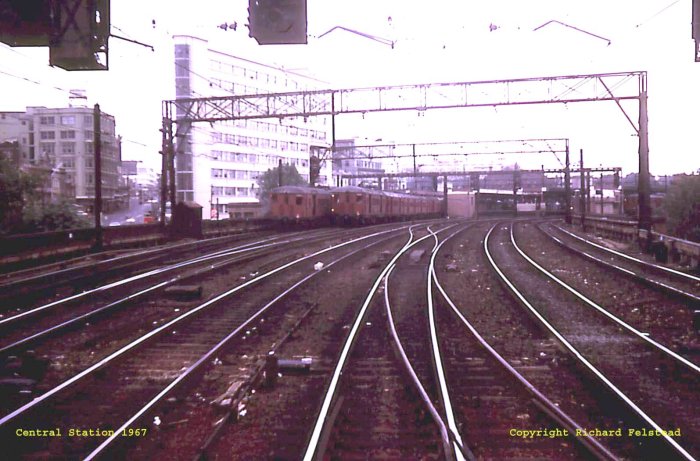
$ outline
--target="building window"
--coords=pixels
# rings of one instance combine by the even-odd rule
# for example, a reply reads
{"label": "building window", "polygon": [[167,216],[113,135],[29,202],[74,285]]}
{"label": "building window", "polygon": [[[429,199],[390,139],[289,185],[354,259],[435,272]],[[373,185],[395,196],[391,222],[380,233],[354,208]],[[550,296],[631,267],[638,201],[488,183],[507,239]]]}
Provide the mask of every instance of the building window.
{"label": "building window", "polygon": [[84,115],[83,117],[83,121],[84,125],[89,126],[93,125],[93,116],[91,115]]}
{"label": "building window", "polygon": [[51,140],[55,139],[55,132],[53,131],[41,131],[40,134],[40,139],[43,140]]}
{"label": "building window", "polygon": [[55,123],[55,117],[51,116],[41,116],[40,119],[40,125],[54,125]]}
{"label": "building window", "polygon": [[61,124],[64,125],[75,125],[75,116],[62,116],[61,119]]}
{"label": "building window", "polygon": [[47,154],[51,154],[51,155],[55,154],[55,143],[41,143],[40,148],[42,153]]}
{"label": "building window", "polygon": [[63,139],[74,139],[75,137],[75,131],[73,130],[62,130],[60,133],[60,138]]}
{"label": "building window", "polygon": [[94,154],[93,145],[93,143],[91,142],[85,142],[85,154]]}
{"label": "building window", "polygon": [[75,143],[73,142],[62,142],[61,145],[61,153],[64,154],[74,154],[75,152]]}

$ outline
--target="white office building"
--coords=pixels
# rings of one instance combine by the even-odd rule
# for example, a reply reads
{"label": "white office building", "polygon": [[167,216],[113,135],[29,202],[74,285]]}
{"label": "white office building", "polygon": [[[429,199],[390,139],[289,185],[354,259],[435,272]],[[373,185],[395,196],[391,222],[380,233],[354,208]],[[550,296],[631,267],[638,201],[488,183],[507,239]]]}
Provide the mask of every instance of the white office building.
{"label": "white office building", "polygon": [[[331,147],[330,117],[310,117],[306,119],[296,118],[243,120],[192,124],[186,136],[178,139],[176,166],[177,201],[194,201],[203,207],[203,218],[254,217],[263,213],[257,198],[257,177],[282,162],[295,165],[298,172],[308,181],[311,156]],[[176,98],[262,94],[319,89],[326,87],[323,83],[303,75],[211,49],[207,40],[181,35],[175,37],[175,80]],[[332,165],[329,159],[322,166],[317,185],[332,185]]]}

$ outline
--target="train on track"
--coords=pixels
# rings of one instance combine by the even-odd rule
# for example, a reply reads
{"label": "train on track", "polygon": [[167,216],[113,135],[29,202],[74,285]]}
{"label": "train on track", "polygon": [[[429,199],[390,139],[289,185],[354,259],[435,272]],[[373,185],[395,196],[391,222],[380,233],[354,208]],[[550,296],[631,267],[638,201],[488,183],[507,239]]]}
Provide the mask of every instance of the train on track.
{"label": "train on track", "polygon": [[349,186],[325,189],[300,186],[281,186],[271,191],[268,217],[281,223],[308,225],[339,224],[349,225],[356,224],[367,224],[414,219],[427,219],[442,216],[445,202],[441,196],[427,196],[368,189],[355,186]]}

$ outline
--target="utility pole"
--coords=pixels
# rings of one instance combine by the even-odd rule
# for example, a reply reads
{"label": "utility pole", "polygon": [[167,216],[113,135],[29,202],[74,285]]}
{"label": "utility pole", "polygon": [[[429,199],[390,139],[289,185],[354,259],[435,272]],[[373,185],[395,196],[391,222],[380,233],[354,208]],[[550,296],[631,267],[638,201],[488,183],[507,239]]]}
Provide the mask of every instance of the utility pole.
{"label": "utility pole", "polygon": [[176,199],[176,186],[175,163],[175,152],[174,143],[173,124],[172,120],[168,120],[167,126],[168,132],[168,153],[169,185],[169,200],[171,204],[171,229],[172,227],[172,220],[174,220]]}
{"label": "utility pole", "polygon": [[652,223],[650,196],[649,148],[648,143],[648,128],[646,79],[643,75],[640,85],[639,110],[639,167],[638,190],[639,222],[637,227],[650,232]]}
{"label": "utility pole", "polygon": [[414,144],[412,145],[413,165],[413,171],[414,187],[413,185],[414,192],[418,190],[417,181],[417,175],[416,154],[416,145]]}
{"label": "utility pole", "polygon": [[[331,163],[336,159],[336,135],[335,112],[335,92],[332,92],[331,95]],[[338,175],[337,180],[337,186],[340,187],[342,186],[342,179],[340,175]],[[339,160],[340,164],[340,171],[343,171],[342,166],[342,160]]]}
{"label": "utility pole", "polygon": [[282,187],[283,183],[283,178],[282,169],[283,165],[281,157],[279,160],[278,158],[278,187]]}
{"label": "utility pole", "polygon": [[448,215],[448,179],[447,175],[444,176],[443,191],[443,217],[447,217]]}
{"label": "utility pole", "polygon": [[102,208],[102,190],[101,159],[101,111],[99,105],[95,103],[93,113],[93,138],[94,160],[94,192],[95,196],[94,209],[95,231],[95,239],[94,250],[101,251],[103,247],[103,231],[101,222]]}
{"label": "utility pole", "polygon": [[565,190],[565,222],[570,225],[572,224],[571,203],[571,195],[570,172],[570,155],[568,138],[566,142],[565,161],[565,174],[564,178],[565,184],[564,186]]}
{"label": "utility pole", "polygon": [[544,165],[541,165],[542,174],[541,185],[541,189],[539,201],[537,208],[541,215],[544,215],[544,211],[545,203],[544,199],[545,181]]}
{"label": "utility pole", "polygon": [[586,210],[585,187],[585,177],[583,155],[583,149],[580,149],[580,197],[581,219],[581,224],[582,230],[585,230],[585,218]]}
{"label": "utility pole", "polygon": [[600,206],[601,204],[600,213],[602,215],[604,215],[604,191],[603,193],[604,187],[604,181],[603,174],[601,171],[600,178]]}
{"label": "utility pole", "polygon": [[586,174],[586,209],[588,214],[592,214],[591,197],[591,175],[590,171],[587,171]]}
{"label": "utility pole", "polygon": [[169,153],[167,135],[168,135],[167,124],[167,120],[164,116],[162,123],[162,148],[161,153],[162,157],[161,174],[160,208],[160,225],[161,229],[165,228],[166,205],[168,192],[168,184],[167,180],[168,176],[168,161],[167,157]]}

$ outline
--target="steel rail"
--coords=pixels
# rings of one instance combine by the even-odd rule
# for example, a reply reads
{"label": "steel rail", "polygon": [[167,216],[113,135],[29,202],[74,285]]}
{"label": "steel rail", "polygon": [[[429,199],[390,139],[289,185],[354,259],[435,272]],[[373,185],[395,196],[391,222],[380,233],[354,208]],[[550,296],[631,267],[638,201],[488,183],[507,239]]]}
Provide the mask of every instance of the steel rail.
{"label": "steel rail", "polygon": [[[488,343],[478,331],[466,318],[454,303],[440,283],[433,265],[431,269],[431,277],[434,281],[437,289],[453,311],[483,348],[511,374],[516,380],[520,382],[531,395],[546,409],[545,413],[566,428],[573,434],[578,430],[583,430],[583,426],[579,425],[566,413],[547,397],[535,386],[531,383]],[[599,459],[607,461],[615,461],[619,459],[595,438],[591,437],[574,437],[574,439],[581,444]],[[458,232],[441,241],[432,257],[435,258],[443,244],[453,237]]]}
{"label": "steel rail", "polygon": [[610,249],[583,238],[560,227],[561,226],[555,226],[561,231],[587,244],[616,255],[625,259],[627,259],[644,266],[658,270],[667,272],[696,282],[700,282],[700,278],[692,275],[663,266],[647,262],[615,250]]}
{"label": "steel rail", "polygon": [[145,296],[175,283],[205,274],[255,256],[259,256],[264,253],[265,247],[259,251],[253,250],[242,257],[238,256],[214,263],[188,273],[179,274],[173,277],[114,301],[100,307],[67,320],[9,344],[0,347],[0,356],[20,347],[25,346],[41,338],[45,337],[95,316],[116,308]]}
{"label": "steel rail", "polygon": [[[448,428],[432,402],[416,373],[404,349],[398,334],[393,318],[389,296],[389,287],[388,282],[392,272],[397,267],[394,263],[390,268],[384,280],[385,294],[385,304],[390,332],[396,345],[397,349],[406,369],[418,392],[428,409],[434,421],[439,428],[444,445],[447,446],[454,443],[456,449],[455,453],[459,453],[461,459],[476,460],[476,458],[468,447],[464,446],[456,426]],[[428,230],[436,239],[436,244],[433,248],[433,252],[437,246],[437,239],[436,235],[428,226]],[[463,231],[466,227],[452,234]]]}
{"label": "steel rail", "polygon": [[515,241],[513,230],[513,226],[510,226],[510,232],[511,242],[519,254],[531,265],[537,269],[543,274],[579,299],[580,300],[615,322],[615,323],[639,338],[681,363],[695,372],[700,374],[700,366],[697,365],[681,356],[662,344],[650,338],[648,334],[641,332],[613,314],[555,276],[540,265],[522,251]]}
{"label": "steel rail", "polygon": [[458,461],[464,461],[465,459],[475,460],[473,454],[466,459],[460,449],[464,445],[455,420],[454,412],[446,380],[442,358],[439,348],[435,322],[432,281],[430,273],[433,268],[434,258],[439,242],[436,234],[431,232],[435,240],[427,273],[428,278],[427,283],[427,303],[429,330],[430,331],[432,356],[444,407],[448,425],[455,439],[454,444],[457,449],[456,453]]}
{"label": "steel rail", "polygon": [[694,461],[694,458],[670,436],[664,434],[663,429],[599,370],[577,349],[549,322],[538,311],[525,297],[504,274],[495,262],[488,249],[488,242],[493,229],[497,226],[493,226],[489,231],[484,241],[484,250],[491,266],[516,297],[547,329],[560,343],[567,350],[596,377],[612,391],[615,395],[632,409],[635,413],[659,432],[667,443],[679,454],[685,459],[690,461]]}
{"label": "steel rail", "polygon": [[407,228],[404,226],[397,229],[382,231],[361,237],[329,247],[285,264],[247,281],[227,291],[222,293],[160,326],[126,345],[50,390],[8,414],[0,418],[0,427],[22,414],[72,385],[151,338],[170,328],[170,327],[220,301],[245,288],[296,264],[332,250],[340,248],[373,237],[401,230]]}
{"label": "steel rail", "polygon": [[314,458],[331,404],[334,398],[341,375],[353,344],[361,327],[362,321],[376,292],[389,269],[401,255],[412,246],[425,239],[430,237],[430,235],[425,236],[413,242],[412,225],[409,229],[409,239],[405,245],[394,255],[376,279],[369,291],[359,311],[346,339],[332,376],[324,398],[305,453],[303,457],[304,461],[310,461]]}
{"label": "steel rail", "polygon": [[190,260],[173,264],[155,269],[89,290],[57,300],[52,302],[0,320],[0,326],[14,322],[29,316],[35,315],[47,309],[51,308],[88,296],[104,292],[113,288],[144,279],[186,267],[192,265],[249,251],[306,240],[309,238],[301,237],[278,242],[266,243],[276,238],[265,239],[260,241],[242,245],[230,249],[217,251],[208,255],[199,256]]}
{"label": "steel rail", "polygon": [[[688,301],[696,304],[700,304],[700,297],[676,287],[667,284],[658,280],[651,279],[644,275],[625,268],[599,258],[583,250],[572,247],[565,242],[554,235],[546,231],[538,224],[538,229],[561,246],[598,264],[621,272],[631,277],[635,280],[648,284],[655,288],[663,290],[670,294],[684,298]],[[560,230],[567,232],[557,226],[554,227]],[[586,241],[588,243],[593,243]]]}
{"label": "steel rail", "polygon": [[[86,257],[74,258],[62,262],[49,264],[2,274],[0,285],[0,290],[12,289],[17,286],[26,285],[50,277],[56,277],[63,278],[71,273],[91,268],[97,269],[103,266],[112,266],[124,262],[131,263],[132,258],[134,263],[141,257],[157,257],[175,251],[183,251],[195,250],[212,245],[219,245],[238,236],[222,236],[195,242],[188,242],[131,253],[123,254],[88,264],[78,265],[36,274],[37,270],[59,267],[64,264],[78,263]],[[102,253],[90,255],[91,259]],[[23,278],[18,278],[26,274],[32,274]],[[115,253],[111,251],[105,253]]]}
{"label": "steel rail", "polygon": [[[210,359],[231,340],[274,305],[302,285],[323,271],[314,271],[285,290],[259,309],[244,322],[226,336],[179,375],[167,386],[133,415],[118,429],[114,431],[113,435],[106,439],[86,457],[85,461],[92,460],[106,449],[119,437],[122,432],[130,427],[148,411],[157,404],[168,394]],[[358,253],[395,237],[390,236],[348,253],[324,265],[324,270]]]}
{"label": "steel rail", "polygon": [[450,458],[449,454],[451,443],[451,438],[447,427],[438,411],[433,404],[410,362],[404,349],[395,327],[390,303],[388,297],[389,286],[388,279],[396,266],[392,265],[384,279],[385,305],[390,333],[398,350],[399,355],[410,378],[417,390],[421,399],[427,407],[430,414],[440,433],[443,444],[446,448],[446,457]]}

